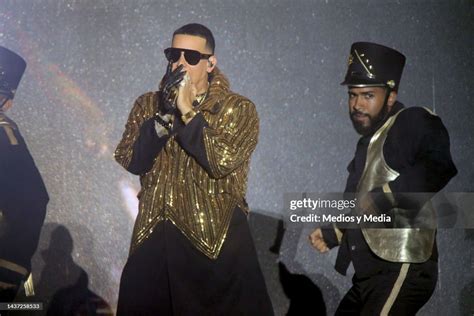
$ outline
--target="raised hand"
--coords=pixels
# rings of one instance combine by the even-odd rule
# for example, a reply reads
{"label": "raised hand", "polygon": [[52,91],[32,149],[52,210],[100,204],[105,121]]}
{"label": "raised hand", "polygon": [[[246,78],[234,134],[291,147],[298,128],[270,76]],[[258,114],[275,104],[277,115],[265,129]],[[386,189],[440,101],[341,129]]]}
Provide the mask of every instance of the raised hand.
{"label": "raised hand", "polygon": [[158,93],[158,103],[157,108],[160,114],[164,115],[165,114],[172,113],[176,108],[176,101],[178,90],[178,86],[184,77],[185,73],[182,69],[183,69],[183,65],[178,66],[173,72],[172,69],[172,64],[169,62],[165,76],[163,77],[160,89]]}

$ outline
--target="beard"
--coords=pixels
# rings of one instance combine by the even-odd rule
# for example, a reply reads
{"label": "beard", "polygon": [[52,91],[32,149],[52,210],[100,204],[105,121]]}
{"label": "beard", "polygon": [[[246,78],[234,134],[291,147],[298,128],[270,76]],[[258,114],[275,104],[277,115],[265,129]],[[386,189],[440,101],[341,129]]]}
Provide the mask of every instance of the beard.
{"label": "beard", "polygon": [[[350,113],[350,116],[353,126],[357,133],[363,136],[367,136],[375,132],[379,128],[386,117],[388,110],[388,106],[386,102],[377,115],[373,117],[368,114],[361,112],[356,110]],[[357,115],[365,115],[368,119],[368,124],[365,125],[361,122],[355,119],[356,114]]]}

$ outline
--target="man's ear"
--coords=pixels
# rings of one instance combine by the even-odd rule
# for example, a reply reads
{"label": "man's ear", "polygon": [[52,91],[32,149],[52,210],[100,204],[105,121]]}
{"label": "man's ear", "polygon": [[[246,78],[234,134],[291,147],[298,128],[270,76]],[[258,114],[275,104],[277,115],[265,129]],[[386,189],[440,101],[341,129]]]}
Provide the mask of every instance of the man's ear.
{"label": "man's ear", "polygon": [[397,99],[397,92],[395,91],[391,91],[388,98],[387,103],[390,109],[393,106]]}
{"label": "man's ear", "polygon": [[1,109],[1,110],[5,112],[9,110],[12,107],[13,101],[12,99],[8,99],[5,103]]}
{"label": "man's ear", "polygon": [[208,63],[207,72],[210,73],[213,71],[217,63],[217,59],[215,55],[211,56],[208,60]]}

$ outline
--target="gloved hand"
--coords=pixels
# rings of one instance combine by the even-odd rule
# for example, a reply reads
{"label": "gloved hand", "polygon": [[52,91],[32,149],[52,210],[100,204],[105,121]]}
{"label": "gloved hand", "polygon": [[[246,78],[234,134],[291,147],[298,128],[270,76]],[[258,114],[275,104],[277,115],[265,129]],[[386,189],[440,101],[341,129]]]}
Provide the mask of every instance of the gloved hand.
{"label": "gloved hand", "polygon": [[172,63],[169,63],[167,67],[166,73],[162,80],[162,82],[158,94],[157,103],[158,101],[157,107],[159,114],[163,115],[173,113],[176,108],[176,104],[174,104],[176,98],[172,96],[173,88],[176,87],[174,93],[177,93],[177,85],[184,79],[185,72],[181,71],[183,69],[183,65],[178,66],[173,72],[172,69]]}

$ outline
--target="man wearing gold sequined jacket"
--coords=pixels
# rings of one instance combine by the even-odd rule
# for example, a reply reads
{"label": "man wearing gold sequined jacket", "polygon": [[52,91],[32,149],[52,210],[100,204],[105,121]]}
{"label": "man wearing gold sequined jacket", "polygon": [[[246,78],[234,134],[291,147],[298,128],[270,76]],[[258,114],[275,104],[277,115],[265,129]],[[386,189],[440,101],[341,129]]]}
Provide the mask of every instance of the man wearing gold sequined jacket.
{"label": "man wearing gold sequined jacket", "polygon": [[117,315],[143,314],[164,315],[272,315],[273,311],[259,265],[246,218],[248,210],[245,198],[250,157],[257,144],[258,132],[258,117],[254,104],[248,99],[230,91],[228,80],[216,66],[217,61],[214,51],[214,37],[208,28],[199,24],[187,24],[174,32],[171,47],[164,51],[169,64],[159,91],[144,94],[137,99],[130,114],[123,137],[115,152],[115,159],[129,171],[140,176],[139,211],[133,233],[130,254],[122,274]]}
{"label": "man wearing gold sequined jacket", "polygon": [[0,47],[0,302],[12,302],[20,289],[21,283],[25,280],[25,295],[33,295],[33,278],[29,277],[31,270],[31,259],[37,247],[41,229],[46,213],[46,209],[49,198],[41,176],[22,136],[14,121],[7,117],[6,113],[13,105],[13,99],[22,76],[26,68],[26,63],[22,57],[4,47]]}
{"label": "man wearing gold sequined jacket", "polygon": [[457,172],[451,157],[448,133],[440,118],[428,109],[417,107],[406,107],[396,100],[402,72],[405,62],[405,56],[396,50],[374,43],[358,42],[351,46],[348,70],[343,85],[348,85],[350,116],[355,130],[362,136],[358,142],[354,158],[348,166],[349,175],[345,189],[345,193],[354,193],[357,200],[355,213],[378,216],[384,214],[391,217],[391,222],[375,225],[367,223],[365,227],[340,229],[336,227],[316,230],[310,235],[312,245],[321,252],[326,252],[330,248],[340,245],[336,263],[336,270],[344,275],[351,261],[355,271],[352,287],[340,302],[336,315],[414,315],[431,297],[437,281],[437,249],[434,211],[429,200],[434,194],[442,189]]}

